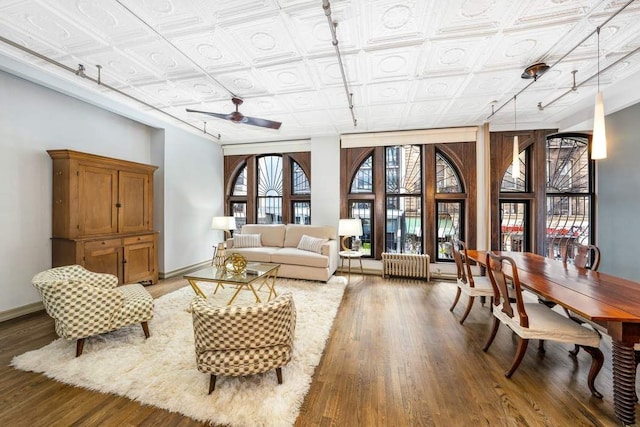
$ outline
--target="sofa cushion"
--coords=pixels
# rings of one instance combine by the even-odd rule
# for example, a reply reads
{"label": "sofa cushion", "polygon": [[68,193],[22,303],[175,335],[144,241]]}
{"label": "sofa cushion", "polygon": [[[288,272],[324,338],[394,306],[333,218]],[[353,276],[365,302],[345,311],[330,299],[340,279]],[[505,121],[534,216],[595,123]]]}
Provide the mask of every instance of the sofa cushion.
{"label": "sofa cushion", "polygon": [[302,250],[295,248],[280,248],[271,255],[271,262],[275,263],[325,268],[329,266],[329,257],[316,253]]}
{"label": "sofa cushion", "polygon": [[243,256],[249,261],[256,262],[264,262],[268,263],[272,262],[272,254],[276,252],[280,248],[268,247],[256,247],[254,248],[233,248],[229,251],[227,251],[228,254],[233,253],[238,253]]}
{"label": "sofa cushion", "polygon": [[334,227],[324,226],[303,225],[295,224],[290,224],[286,226],[286,234],[283,246],[295,248],[297,247],[303,235],[306,235],[312,237],[327,239],[336,239],[336,232]]}
{"label": "sofa cushion", "polygon": [[318,253],[321,253],[322,247],[328,240],[323,238],[317,238],[306,235],[303,235],[300,240],[297,249]]}
{"label": "sofa cushion", "polygon": [[261,234],[235,234],[233,238],[234,239],[233,246],[235,248],[244,248],[257,247],[261,247]]}
{"label": "sofa cushion", "polygon": [[262,246],[282,247],[285,239],[285,225],[281,224],[246,224],[242,227],[241,234],[261,234],[261,242]]}

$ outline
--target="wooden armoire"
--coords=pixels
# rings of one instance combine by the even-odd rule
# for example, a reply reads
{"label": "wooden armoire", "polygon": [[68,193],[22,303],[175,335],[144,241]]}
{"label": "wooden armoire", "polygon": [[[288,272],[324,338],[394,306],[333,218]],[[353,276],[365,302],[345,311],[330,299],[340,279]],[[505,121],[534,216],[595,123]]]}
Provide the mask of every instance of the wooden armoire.
{"label": "wooden armoire", "polygon": [[157,167],[149,165],[69,150],[47,150],[53,161],[52,261],[53,267],[72,264],[82,265],[90,271],[115,274],[121,283],[141,282],[145,284],[156,283],[158,279],[157,254],[158,233],[153,231],[153,175]]}

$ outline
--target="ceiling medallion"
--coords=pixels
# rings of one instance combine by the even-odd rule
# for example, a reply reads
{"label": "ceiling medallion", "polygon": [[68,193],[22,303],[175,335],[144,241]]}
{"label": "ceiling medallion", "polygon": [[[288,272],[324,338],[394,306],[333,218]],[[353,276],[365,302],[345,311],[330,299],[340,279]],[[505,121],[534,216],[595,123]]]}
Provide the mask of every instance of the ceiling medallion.
{"label": "ceiling medallion", "polygon": [[520,78],[527,79],[532,79],[536,80],[550,68],[546,63],[540,62],[541,63],[536,63],[529,66],[525,69]]}

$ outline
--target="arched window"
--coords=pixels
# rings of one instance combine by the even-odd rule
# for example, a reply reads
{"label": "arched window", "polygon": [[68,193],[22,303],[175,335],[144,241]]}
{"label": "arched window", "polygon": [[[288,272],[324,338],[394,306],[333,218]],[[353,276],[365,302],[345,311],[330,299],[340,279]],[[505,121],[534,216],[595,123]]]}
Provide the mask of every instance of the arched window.
{"label": "arched window", "polygon": [[[470,234],[469,244],[474,247],[476,233],[475,214],[476,210],[475,193],[470,195],[466,182],[475,190],[475,142],[458,143],[364,147],[342,149],[341,154],[341,188],[342,194],[341,217],[362,218],[364,235],[361,253],[379,260],[382,252],[429,254],[433,263],[438,260],[452,261],[452,240],[457,237],[464,238],[466,226]],[[472,157],[474,162],[464,162]]]}
{"label": "arched window", "polygon": [[308,169],[310,162],[310,153],[306,152],[298,153],[237,156],[230,156],[225,158],[225,176],[231,176],[230,181],[225,180],[225,186],[228,190],[226,197],[229,212],[236,217],[237,228],[246,223],[290,223],[311,224],[310,200],[311,186],[308,174]]}
{"label": "arched window", "polygon": [[510,163],[506,171],[502,177],[500,189],[501,197],[500,197],[501,245],[500,249],[508,251],[526,251],[530,249],[531,232],[529,219],[530,215],[531,199],[527,196],[528,184],[527,149],[519,152],[519,176],[513,177],[513,163]]}

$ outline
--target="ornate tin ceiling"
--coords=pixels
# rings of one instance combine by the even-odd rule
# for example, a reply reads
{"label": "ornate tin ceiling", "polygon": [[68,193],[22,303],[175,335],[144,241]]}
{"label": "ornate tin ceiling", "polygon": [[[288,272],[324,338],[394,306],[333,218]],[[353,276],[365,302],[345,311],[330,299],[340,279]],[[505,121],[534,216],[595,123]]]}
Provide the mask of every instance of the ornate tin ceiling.
{"label": "ornate tin ceiling", "polygon": [[[83,63],[86,75],[97,79],[100,64],[102,82],[200,128],[206,120],[208,132],[222,134],[221,144],[257,141],[283,140],[344,133],[475,125],[483,124],[495,109],[512,99],[513,95],[532,82],[519,77],[527,66],[540,61],[554,66],[517,98],[518,128],[552,126],[586,108],[592,110],[596,89],[596,78],[540,111],[538,103],[545,105],[572,87],[574,69],[578,84],[597,72],[596,35],[581,41],[628,1],[606,0],[412,0],[331,0],[331,19],[337,23],[337,35],[357,121],[354,128],[328,22],[320,0],[54,0],[0,0],[0,36],[74,69]],[[634,2],[602,28],[600,36],[600,70],[640,47],[640,2]],[[76,85],[140,109],[151,109],[11,45],[0,41],[0,66],[8,58],[39,68],[44,73],[53,73]],[[242,114],[283,122],[280,131],[239,124],[186,112],[185,108],[225,113],[233,112],[232,95],[243,98]],[[631,55],[601,75],[600,84],[606,96],[618,84],[640,73],[640,53]],[[514,110],[512,102],[490,118],[492,128],[514,128]],[[577,48],[559,63],[555,63],[579,44]]]}

